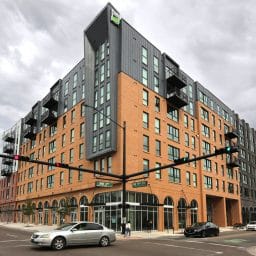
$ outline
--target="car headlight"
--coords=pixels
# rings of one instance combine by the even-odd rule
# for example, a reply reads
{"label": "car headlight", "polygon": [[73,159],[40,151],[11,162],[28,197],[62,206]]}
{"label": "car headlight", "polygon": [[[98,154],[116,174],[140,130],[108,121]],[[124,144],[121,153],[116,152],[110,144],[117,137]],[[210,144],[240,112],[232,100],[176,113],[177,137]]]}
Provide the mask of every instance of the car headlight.
{"label": "car headlight", "polygon": [[44,234],[39,236],[41,237],[39,238],[49,238],[51,236],[48,234]]}

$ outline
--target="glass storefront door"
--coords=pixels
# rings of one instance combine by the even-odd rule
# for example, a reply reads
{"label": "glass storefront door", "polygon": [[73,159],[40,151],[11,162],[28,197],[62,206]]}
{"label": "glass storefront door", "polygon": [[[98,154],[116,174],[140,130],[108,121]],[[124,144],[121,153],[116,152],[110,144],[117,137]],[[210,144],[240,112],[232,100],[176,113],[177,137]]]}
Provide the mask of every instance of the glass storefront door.
{"label": "glass storefront door", "polygon": [[105,214],[104,209],[99,209],[101,210],[95,210],[94,215],[94,222],[104,225],[105,225]]}

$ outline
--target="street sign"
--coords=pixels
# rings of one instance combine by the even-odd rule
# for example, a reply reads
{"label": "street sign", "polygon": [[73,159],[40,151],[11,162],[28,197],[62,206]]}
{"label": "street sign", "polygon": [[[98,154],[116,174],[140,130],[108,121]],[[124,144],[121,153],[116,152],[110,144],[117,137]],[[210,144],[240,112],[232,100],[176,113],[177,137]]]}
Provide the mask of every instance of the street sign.
{"label": "street sign", "polygon": [[148,185],[148,182],[146,181],[140,181],[132,183],[132,186],[133,188],[144,187]]}
{"label": "street sign", "polygon": [[113,187],[113,183],[109,182],[96,181],[95,184],[96,187],[109,187],[107,188],[112,187]]}

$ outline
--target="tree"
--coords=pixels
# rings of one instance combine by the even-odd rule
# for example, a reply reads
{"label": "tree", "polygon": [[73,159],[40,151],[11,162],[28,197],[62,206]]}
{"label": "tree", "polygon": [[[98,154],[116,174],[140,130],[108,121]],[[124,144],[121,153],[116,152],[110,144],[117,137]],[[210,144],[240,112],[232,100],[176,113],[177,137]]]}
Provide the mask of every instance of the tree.
{"label": "tree", "polygon": [[29,226],[30,220],[30,216],[34,214],[34,208],[32,203],[32,199],[31,201],[30,199],[26,201],[25,205],[22,210],[23,213],[26,217],[27,215],[27,221]]}

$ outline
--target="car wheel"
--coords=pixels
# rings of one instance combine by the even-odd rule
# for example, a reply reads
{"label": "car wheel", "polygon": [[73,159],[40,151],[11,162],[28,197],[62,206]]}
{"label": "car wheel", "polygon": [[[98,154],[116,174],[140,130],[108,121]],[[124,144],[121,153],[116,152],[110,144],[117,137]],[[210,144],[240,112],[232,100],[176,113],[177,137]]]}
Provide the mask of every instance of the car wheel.
{"label": "car wheel", "polygon": [[66,243],[65,239],[62,237],[58,237],[54,238],[54,239],[52,243],[52,248],[55,250],[61,250],[65,247]]}
{"label": "car wheel", "polygon": [[201,233],[201,237],[203,238],[206,237],[206,232],[203,230]]}
{"label": "car wheel", "polygon": [[105,247],[109,245],[110,243],[109,238],[107,236],[103,236],[100,240],[99,244],[101,247]]}

